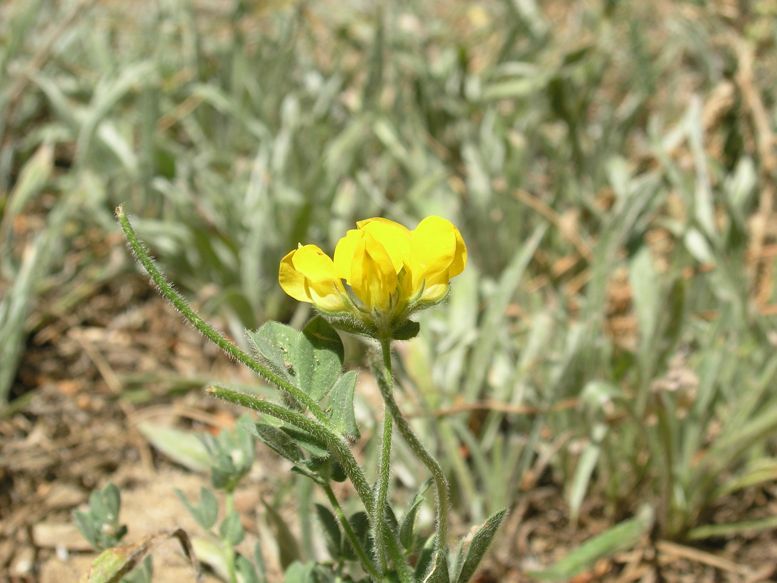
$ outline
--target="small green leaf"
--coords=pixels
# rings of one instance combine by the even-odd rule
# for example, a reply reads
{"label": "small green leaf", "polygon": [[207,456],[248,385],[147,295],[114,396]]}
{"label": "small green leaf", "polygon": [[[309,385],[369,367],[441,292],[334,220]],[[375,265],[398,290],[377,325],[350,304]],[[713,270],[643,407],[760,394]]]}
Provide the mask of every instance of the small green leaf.
{"label": "small green leaf", "polygon": [[435,550],[436,535],[431,535],[424,544],[419,555],[415,568],[415,575],[420,580],[430,567]]}
{"label": "small green leaf", "polygon": [[304,460],[304,455],[302,451],[291,437],[285,432],[275,427],[265,424],[259,423],[255,425],[257,437],[277,453],[283,457],[295,463],[300,462]]}
{"label": "small green leaf", "polygon": [[246,332],[257,356],[276,373],[297,385],[296,378],[297,372],[294,366],[297,359],[296,352],[302,333],[290,327],[275,321],[268,321],[255,332],[250,331]]}
{"label": "small green leaf", "polygon": [[97,548],[98,546],[98,542],[97,531],[90,514],[82,511],[76,511],[72,514],[77,527],[86,540],[89,542],[92,547]]}
{"label": "small green leaf", "polygon": [[533,578],[549,581],[567,581],[593,564],[599,559],[633,547],[646,532],[652,527],[654,514],[650,507],[644,506],[636,517],[622,522],[601,534],[590,539],[549,568],[528,573]]}
{"label": "small green leaf", "polygon": [[210,468],[210,457],[206,448],[198,437],[194,434],[169,427],[148,423],[141,423],[138,428],[145,438],[156,448],[175,462],[194,471],[207,472]]}
{"label": "small green leaf", "polygon": [[121,504],[120,491],[113,483],[108,483],[103,489],[101,493],[104,508],[106,513],[105,518],[110,521],[114,521],[118,519]]}
{"label": "small green leaf", "polygon": [[317,515],[323,527],[327,542],[327,546],[333,559],[337,559],[340,557],[342,548],[342,539],[340,529],[336,519],[332,512],[326,507],[320,504],[315,504]]}
{"label": "small green leaf", "polygon": [[490,516],[474,535],[468,547],[467,553],[462,565],[461,570],[456,579],[456,583],[466,583],[474,575],[477,568],[506,514],[507,510],[502,510]]}
{"label": "small green leaf", "polygon": [[130,564],[131,556],[129,552],[125,549],[120,547],[115,549],[111,548],[104,551],[93,561],[87,579],[88,583],[111,583],[118,582],[123,575],[129,572],[133,568]]}
{"label": "small green leaf", "polygon": [[303,564],[295,561],[285,569],[283,583],[317,583],[314,574],[315,565],[311,563]]}
{"label": "small green leaf", "polygon": [[413,545],[414,539],[413,534],[416,515],[419,508],[424,499],[424,496],[433,481],[429,478],[421,487],[421,488],[414,498],[402,521],[399,532],[400,540],[405,549],[410,550]]}
{"label": "small green leaf", "polygon": [[251,562],[241,555],[237,555],[235,562],[238,578],[244,583],[262,583],[263,579],[260,579],[254,567]]}
{"label": "small green leaf", "polygon": [[303,330],[296,347],[295,362],[298,369],[298,386],[316,400],[322,399],[329,391],[342,372],[344,357],[344,348],[340,337],[333,327],[319,315],[310,320]]}
{"label": "small green leaf", "polygon": [[[353,513],[349,518],[349,522],[353,531],[368,555],[372,555],[372,547],[373,543],[370,534],[369,520],[367,514],[363,511]],[[345,557],[354,560],[357,558],[355,552],[347,539],[345,538],[343,548]]]}
{"label": "small green leaf", "polygon": [[336,381],[330,395],[330,420],[333,427],[350,441],[356,441],[359,437],[359,431],[356,422],[354,412],[354,399],[357,374],[355,371],[348,371]]}
{"label": "small green leaf", "polygon": [[136,543],[108,549],[102,552],[93,562],[88,573],[83,577],[82,582],[91,583],[118,583],[126,575],[141,563],[151,550],[165,539],[176,538],[179,542],[194,571],[195,577],[199,577],[199,565],[193,553],[191,542],[183,529],[177,529],[170,531],[164,531],[151,535]]}
{"label": "small green leaf", "polygon": [[240,521],[239,513],[233,512],[225,517],[220,526],[219,531],[221,538],[233,546],[238,544],[244,539],[244,530]]}
{"label": "small green leaf", "polygon": [[192,504],[181,490],[176,488],[175,493],[190,513],[200,526],[207,530],[213,527],[218,517],[218,503],[214,494],[207,488],[203,486],[200,492],[200,502],[197,506]]}
{"label": "small green leaf", "polygon": [[317,461],[324,461],[329,459],[330,454],[327,448],[326,443],[311,434],[301,430],[283,425],[280,429],[285,433],[298,445],[303,449],[309,452]]}

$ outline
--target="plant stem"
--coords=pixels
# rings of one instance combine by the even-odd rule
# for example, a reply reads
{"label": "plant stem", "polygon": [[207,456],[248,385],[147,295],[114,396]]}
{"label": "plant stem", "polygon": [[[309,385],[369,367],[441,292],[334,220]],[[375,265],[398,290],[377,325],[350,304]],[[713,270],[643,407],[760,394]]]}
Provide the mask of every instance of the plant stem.
{"label": "plant stem", "polygon": [[372,491],[364,474],[356,461],[345,440],[323,423],[280,405],[266,400],[259,397],[216,385],[210,387],[206,390],[214,396],[238,405],[258,411],[285,422],[311,434],[325,443],[330,451],[341,465],[346,475],[352,483],[369,516],[372,516],[374,507]]}
{"label": "plant stem", "polygon": [[123,207],[119,206],[116,210],[116,215],[130,247],[136,258],[146,271],[162,296],[170,302],[195,328],[232,358],[245,365],[263,378],[307,407],[319,421],[326,422],[327,416],[320,406],[303,391],[282,378],[258,362],[219,332],[204,320],[192,309],[184,298],[170,284],[151,258],[143,243],[139,240],[135,231],[124,212]]}
{"label": "plant stem", "polygon": [[[227,570],[229,583],[237,583],[237,576],[235,566],[235,553],[233,544],[228,540],[224,540],[227,552]],[[225,520],[234,512],[234,495],[232,491],[226,491],[225,496]]]}
{"label": "plant stem", "polygon": [[383,428],[376,498],[374,523],[375,533],[376,549],[379,565],[384,572],[387,566],[386,549],[387,534],[386,520],[388,491],[391,468],[390,464],[393,421],[390,413],[386,407],[384,413]]}
{"label": "plant stem", "polygon": [[[374,515],[374,503],[373,494],[364,474],[355,459],[346,441],[326,424],[289,409],[281,405],[267,401],[259,397],[219,386],[211,386],[207,390],[210,394],[234,404],[255,410],[290,424],[311,434],[327,444],[328,449],[341,465],[346,475],[353,485],[372,523]],[[412,570],[402,554],[402,550],[396,530],[387,524],[389,535],[387,542],[388,553],[394,561],[401,583],[414,583]]]}
{"label": "plant stem", "polygon": [[330,485],[325,482],[320,482],[323,488],[331,505],[334,509],[335,513],[339,520],[346,536],[360,561],[365,571],[375,580],[380,580],[380,576],[376,568],[357,536],[338,501]]}
{"label": "plant stem", "polygon": [[448,514],[450,504],[447,479],[443,470],[439,463],[423,445],[403,415],[393,396],[393,378],[391,366],[390,343],[381,341],[381,346],[386,377],[382,379],[378,376],[379,384],[384,402],[394,421],[401,436],[421,462],[425,465],[430,472],[435,483],[437,508],[436,558],[431,572],[441,574],[447,571],[447,562],[446,558],[447,550]]}

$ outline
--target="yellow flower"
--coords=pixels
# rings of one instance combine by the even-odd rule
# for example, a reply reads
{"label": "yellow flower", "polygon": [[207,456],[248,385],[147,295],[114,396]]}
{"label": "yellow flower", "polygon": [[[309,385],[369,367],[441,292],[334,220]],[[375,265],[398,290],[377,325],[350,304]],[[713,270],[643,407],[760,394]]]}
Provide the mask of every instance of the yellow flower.
{"label": "yellow flower", "polygon": [[442,301],[448,293],[450,279],[463,271],[467,257],[466,245],[457,228],[445,219],[431,215],[421,221],[413,231],[400,224],[384,218],[374,218],[358,221],[356,229],[349,230],[336,246],[333,260],[315,245],[301,246],[284,257],[280,264],[279,283],[286,293],[298,300],[311,303],[325,314],[349,318],[370,331],[387,332],[402,324],[412,312]]}

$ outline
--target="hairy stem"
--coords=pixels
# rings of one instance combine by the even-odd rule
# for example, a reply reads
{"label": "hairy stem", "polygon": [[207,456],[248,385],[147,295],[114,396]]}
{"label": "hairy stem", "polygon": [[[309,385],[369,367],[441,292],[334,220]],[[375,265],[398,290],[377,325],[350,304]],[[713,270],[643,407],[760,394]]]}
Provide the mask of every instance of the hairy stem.
{"label": "hairy stem", "polygon": [[139,240],[135,231],[120,205],[116,210],[116,215],[130,247],[137,260],[144,268],[159,291],[195,328],[232,358],[243,364],[282,391],[288,394],[309,409],[319,421],[326,422],[327,418],[325,413],[318,404],[305,393],[258,362],[219,332],[204,320],[191,308],[186,300],[170,284],[151,258],[143,243]]}
{"label": "hairy stem", "polygon": [[[344,472],[353,485],[372,523],[375,508],[372,490],[354,457],[346,441],[326,424],[289,409],[281,405],[267,401],[259,397],[220,386],[211,386],[206,390],[212,395],[237,405],[255,410],[285,422],[309,433],[324,442],[329,450],[343,468]],[[398,533],[388,525],[387,551],[393,560],[401,583],[414,583],[413,571],[404,559]]]}
{"label": "hairy stem", "polygon": [[388,538],[386,510],[390,475],[390,467],[391,445],[393,425],[391,414],[385,409],[383,428],[376,497],[374,523],[377,558],[380,566],[385,572],[387,563],[386,552],[386,543]]}
{"label": "hairy stem", "polygon": [[378,375],[379,385],[384,402],[394,421],[400,434],[419,460],[425,465],[430,472],[435,483],[436,493],[436,512],[437,516],[436,551],[435,562],[430,573],[441,574],[447,572],[447,563],[446,559],[447,549],[448,517],[450,503],[447,479],[443,470],[439,463],[423,445],[402,413],[393,395],[393,378],[391,374],[390,355],[390,345],[382,343],[383,360],[386,373],[385,379]]}
{"label": "hairy stem", "polygon": [[206,390],[214,396],[238,405],[258,411],[295,426],[309,433],[327,444],[328,448],[343,468],[346,475],[352,483],[359,497],[367,510],[368,515],[372,516],[374,507],[372,492],[364,474],[356,461],[345,440],[334,432],[325,424],[278,404],[268,401],[256,396],[219,386],[211,386]]}

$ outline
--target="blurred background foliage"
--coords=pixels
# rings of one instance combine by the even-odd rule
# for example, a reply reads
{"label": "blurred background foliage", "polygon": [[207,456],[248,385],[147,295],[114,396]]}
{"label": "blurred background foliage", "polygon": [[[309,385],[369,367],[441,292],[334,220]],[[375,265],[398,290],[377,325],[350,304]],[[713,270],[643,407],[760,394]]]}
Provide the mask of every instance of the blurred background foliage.
{"label": "blurred background foliage", "polygon": [[[309,312],[284,296],[277,285],[278,258],[299,242],[315,242],[327,250],[356,219],[380,214],[411,225],[428,214],[444,215],[459,225],[469,246],[470,262],[446,305],[423,315],[421,337],[401,346],[403,403],[451,473],[458,514],[479,520],[547,480],[561,485],[572,522],[593,495],[613,525],[650,503],[662,537],[693,540],[775,526],[773,518],[756,512],[712,526],[714,508],[729,497],[777,479],[774,439],[777,421],[774,270],[777,253],[775,120],[777,116],[777,1],[614,1],[360,2],[169,0],[134,2],[25,0],[0,5],[0,265],[0,396],[11,401],[30,389],[14,383],[25,340],[46,318],[48,302],[64,310],[119,273],[136,268],[120,247],[112,209],[123,202],[167,274],[208,315],[221,318],[235,338],[271,319],[303,323]],[[424,480],[409,466],[400,479],[412,491]]]}

